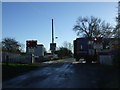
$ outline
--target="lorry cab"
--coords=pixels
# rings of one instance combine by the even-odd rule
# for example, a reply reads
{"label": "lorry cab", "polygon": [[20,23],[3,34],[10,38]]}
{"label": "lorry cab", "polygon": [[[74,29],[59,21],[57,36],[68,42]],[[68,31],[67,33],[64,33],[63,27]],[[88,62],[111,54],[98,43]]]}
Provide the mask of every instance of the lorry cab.
{"label": "lorry cab", "polygon": [[76,38],[78,39],[74,40],[74,59],[75,57],[76,61],[78,61],[82,58],[87,62],[92,62],[92,60],[95,61],[96,57],[96,53],[94,48],[93,50],[93,44],[92,39],[88,38]]}
{"label": "lorry cab", "polygon": [[76,58],[76,61],[79,61],[80,58],[84,58],[85,60],[86,56],[87,54],[88,56],[88,39],[82,38],[76,38],[78,39],[74,40],[74,58]]}

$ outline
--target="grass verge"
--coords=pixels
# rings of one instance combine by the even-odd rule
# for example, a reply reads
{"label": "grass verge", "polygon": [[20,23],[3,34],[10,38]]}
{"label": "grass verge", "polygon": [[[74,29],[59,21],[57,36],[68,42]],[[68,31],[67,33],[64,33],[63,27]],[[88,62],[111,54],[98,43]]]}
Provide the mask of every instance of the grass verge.
{"label": "grass verge", "polygon": [[116,77],[115,77],[104,87],[107,88],[119,88],[120,89],[119,83],[120,85],[119,79]]}
{"label": "grass verge", "polygon": [[[107,77],[106,78],[105,82],[107,82],[102,86],[105,88],[119,88],[120,90],[120,76],[119,78],[120,73],[119,69],[117,67],[106,65],[100,65],[105,68],[106,68],[109,73]],[[110,74],[111,74],[111,75],[110,76]],[[108,78],[108,79],[107,80],[107,78]]]}
{"label": "grass verge", "polygon": [[38,64],[34,63],[36,64],[21,64],[9,63],[9,65],[7,65],[4,63],[2,63],[2,81],[8,80],[12,78],[26,73],[32,70],[36,69],[41,65],[37,63]]}

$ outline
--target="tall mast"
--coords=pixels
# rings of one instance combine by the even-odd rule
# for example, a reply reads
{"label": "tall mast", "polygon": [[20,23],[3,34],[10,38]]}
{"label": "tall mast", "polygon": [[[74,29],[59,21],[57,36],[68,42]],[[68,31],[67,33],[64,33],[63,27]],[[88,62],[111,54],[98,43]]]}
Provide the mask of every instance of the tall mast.
{"label": "tall mast", "polygon": [[53,23],[53,18],[52,20],[52,43],[54,43],[54,34]]}

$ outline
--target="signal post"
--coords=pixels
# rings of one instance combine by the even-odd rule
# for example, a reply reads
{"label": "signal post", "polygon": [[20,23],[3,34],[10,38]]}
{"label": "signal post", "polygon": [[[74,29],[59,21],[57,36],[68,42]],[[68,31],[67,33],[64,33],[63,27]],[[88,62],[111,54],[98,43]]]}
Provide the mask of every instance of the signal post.
{"label": "signal post", "polygon": [[31,54],[32,60],[31,58],[31,63],[34,63],[35,61],[35,54],[34,56],[35,49],[37,46],[37,40],[29,40],[27,41],[26,42],[26,52],[27,54]]}

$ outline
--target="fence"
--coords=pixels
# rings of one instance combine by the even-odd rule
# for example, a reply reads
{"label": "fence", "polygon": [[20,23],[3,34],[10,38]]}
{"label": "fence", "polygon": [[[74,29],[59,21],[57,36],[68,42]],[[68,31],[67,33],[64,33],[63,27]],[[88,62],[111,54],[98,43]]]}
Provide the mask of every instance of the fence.
{"label": "fence", "polygon": [[14,53],[6,52],[2,52],[2,62],[7,62],[20,63],[32,63],[32,55],[31,54],[27,54],[23,55]]}
{"label": "fence", "polygon": [[99,59],[100,64],[113,65],[113,56],[111,55],[101,55],[100,54]]}

